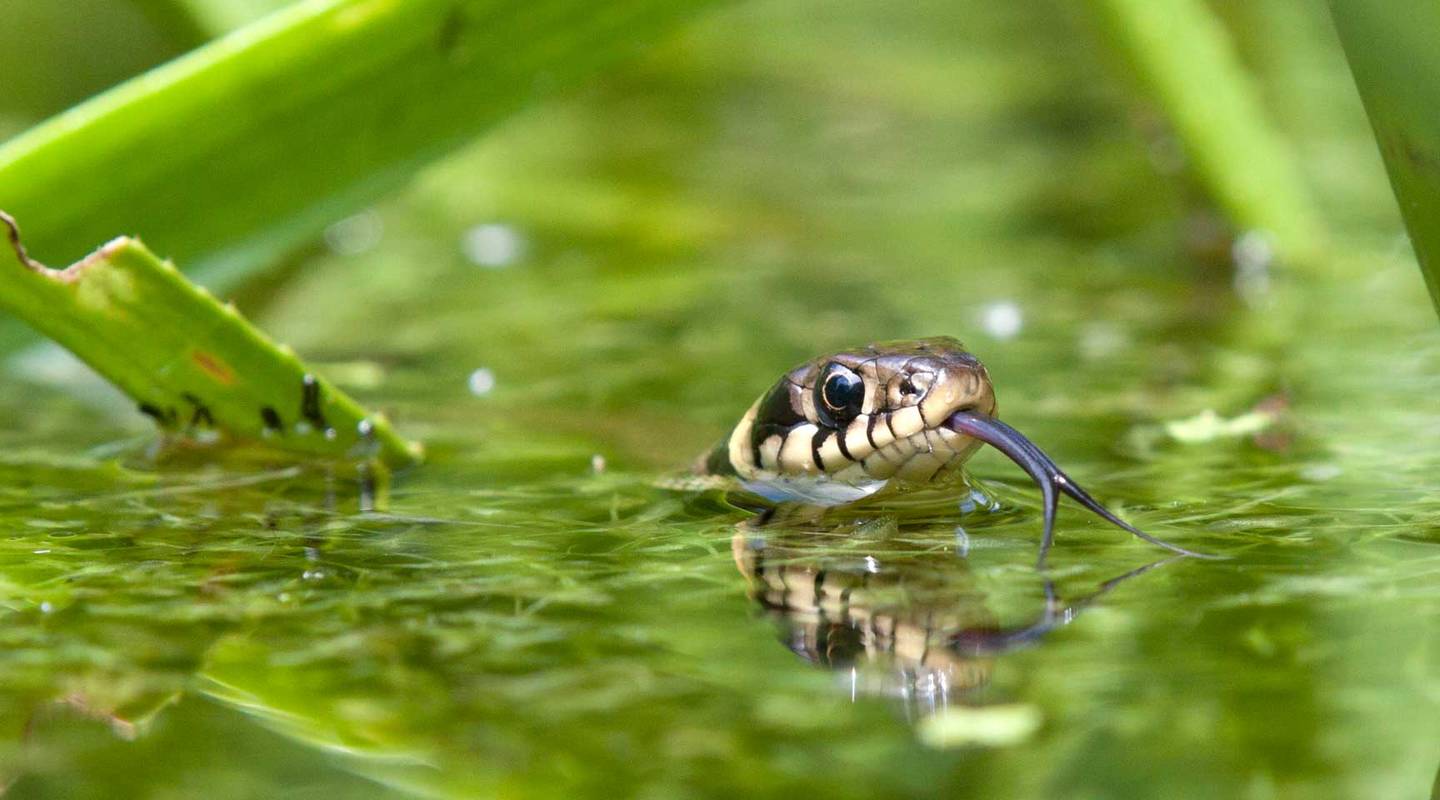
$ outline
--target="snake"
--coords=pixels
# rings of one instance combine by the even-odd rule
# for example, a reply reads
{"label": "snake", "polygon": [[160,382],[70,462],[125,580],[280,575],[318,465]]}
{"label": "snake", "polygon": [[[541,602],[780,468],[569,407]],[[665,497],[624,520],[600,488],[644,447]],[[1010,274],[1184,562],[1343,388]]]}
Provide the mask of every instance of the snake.
{"label": "snake", "polygon": [[1066,495],[1108,522],[1149,543],[1188,557],[1215,558],[1154,537],[1118,517],[1057,466],[1054,460],[1019,431],[999,419],[994,385],[984,364],[958,340],[949,336],[870,344],[819,356],[791,369],[753,403],[729,433],[695,465],[698,474],[736,480],[747,491],[773,503],[795,503],[821,507],[851,505],[887,490],[966,486],[963,469],[970,456],[984,444],[995,448],[1024,470],[1042,492],[1043,527],[1037,566],[1042,569],[1053,542],[1059,496]]}

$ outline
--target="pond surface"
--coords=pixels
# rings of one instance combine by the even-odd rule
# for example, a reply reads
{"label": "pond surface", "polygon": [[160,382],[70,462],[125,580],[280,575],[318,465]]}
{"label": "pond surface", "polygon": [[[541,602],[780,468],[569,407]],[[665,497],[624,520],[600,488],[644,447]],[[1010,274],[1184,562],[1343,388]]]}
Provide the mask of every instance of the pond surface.
{"label": "pond surface", "polygon": [[[19,357],[0,398],[0,708],[0,777],[13,797],[727,796],[1109,798],[1426,797],[1440,765],[1440,338],[1327,22],[1276,3],[1223,6],[1255,37],[1282,26],[1294,37],[1254,59],[1326,202],[1337,244],[1331,273],[1270,275],[1250,238],[1237,285],[1224,236],[1173,174],[1174,143],[1136,133],[1133,98],[1069,7],[928,3],[910,9],[750,2],[711,15],[641,62],[511,125],[426,174],[401,196],[331,229],[324,246],[236,296],[243,310],[428,447],[429,462],[382,485],[373,510],[351,470],[236,454],[155,450],[142,418],[43,353]],[[1153,534],[1230,560],[1172,560],[1066,502],[1048,572],[1033,570],[1040,523],[1036,492],[1008,460],[983,451],[972,469],[994,501],[938,518],[804,530],[749,530],[723,500],[656,486],[716,440],[784,369],[815,354],[868,340],[958,335],[991,367],[1003,413],[1099,497]]]}

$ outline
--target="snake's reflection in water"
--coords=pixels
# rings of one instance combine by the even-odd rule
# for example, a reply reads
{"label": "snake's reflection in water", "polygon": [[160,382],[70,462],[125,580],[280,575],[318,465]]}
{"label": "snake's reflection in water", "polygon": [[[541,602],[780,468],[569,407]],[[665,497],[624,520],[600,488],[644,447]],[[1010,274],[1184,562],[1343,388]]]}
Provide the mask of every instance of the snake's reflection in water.
{"label": "snake's reflection in water", "polygon": [[1040,642],[1047,634],[1074,621],[1078,615],[1121,584],[1185,556],[1173,556],[1150,563],[1102,582],[1086,593],[1068,601],[1057,594],[1053,581],[1044,578],[1042,606],[1032,621],[1016,626],[1002,626],[963,559],[949,553],[896,553],[892,543],[879,543],[878,556],[852,546],[837,547],[835,537],[742,524],[731,541],[736,567],[748,581],[750,597],[777,623],[782,642],[803,659],[846,676],[852,701],[863,696],[887,696],[898,700],[912,722],[957,704],[973,705],[993,675],[996,657]]}

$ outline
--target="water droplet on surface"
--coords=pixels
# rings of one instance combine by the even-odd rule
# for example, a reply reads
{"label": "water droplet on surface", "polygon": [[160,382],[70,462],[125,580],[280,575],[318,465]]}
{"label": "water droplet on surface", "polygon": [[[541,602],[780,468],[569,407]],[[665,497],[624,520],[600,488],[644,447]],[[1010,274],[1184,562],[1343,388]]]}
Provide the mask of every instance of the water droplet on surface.
{"label": "water droplet on surface", "polygon": [[1023,315],[1018,305],[1010,301],[1000,301],[988,305],[981,311],[981,327],[993,338],[1004,340],[1012,338],[1020,332],[1023,326]]}
{"label": "water droplet on surface", "polygon": [[495,269],[509,267],[525,255],[526,243],[523,237],[511,226],[498,223],[486,223],[474,227],[465,232],[462,238],[462,249],[468,261],[477,266]]}
{"label": "water droplet on surface", "polygon": [[1017,745],[1031,738],[1042,726],[1043,716],[1038,707],[1029,704],[1014,703],[979,707],[964,706],[947,708],[921,720],[916,731],[921,742],[936,749],[975,747],[1004,747]]}
{"label": "water droplet on surface", "polygon": [[467,382],[469,390],[475,396],[484,396],[490,393],[496,386],[496,379],[494,373],[487,368],[478,368],[471,373]]}

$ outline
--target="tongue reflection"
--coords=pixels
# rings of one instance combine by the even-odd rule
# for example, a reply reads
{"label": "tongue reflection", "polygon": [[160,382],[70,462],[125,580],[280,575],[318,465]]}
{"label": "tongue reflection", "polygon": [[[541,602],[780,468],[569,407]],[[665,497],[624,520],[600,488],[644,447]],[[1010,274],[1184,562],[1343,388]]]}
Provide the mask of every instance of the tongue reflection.
{"label": "tongue reflection", "polygon": [[1096,514],[1143,540],[1180,554],[1203,558],[1218,558],[1214,556],[1193,552],[1151,536],[1121,520],[1070,479],[1045,453],[1020,433],[999,419],[967,411],[960,411],[951,415],[945,424],[952,430],[988,444],[1000,451],[1028,473],[1042,491],[1044,518],[1044,530],[1036,568],[1043,568],[1047,553],[1053,541],[1054,523],[1058,502],[1057,488]]}

